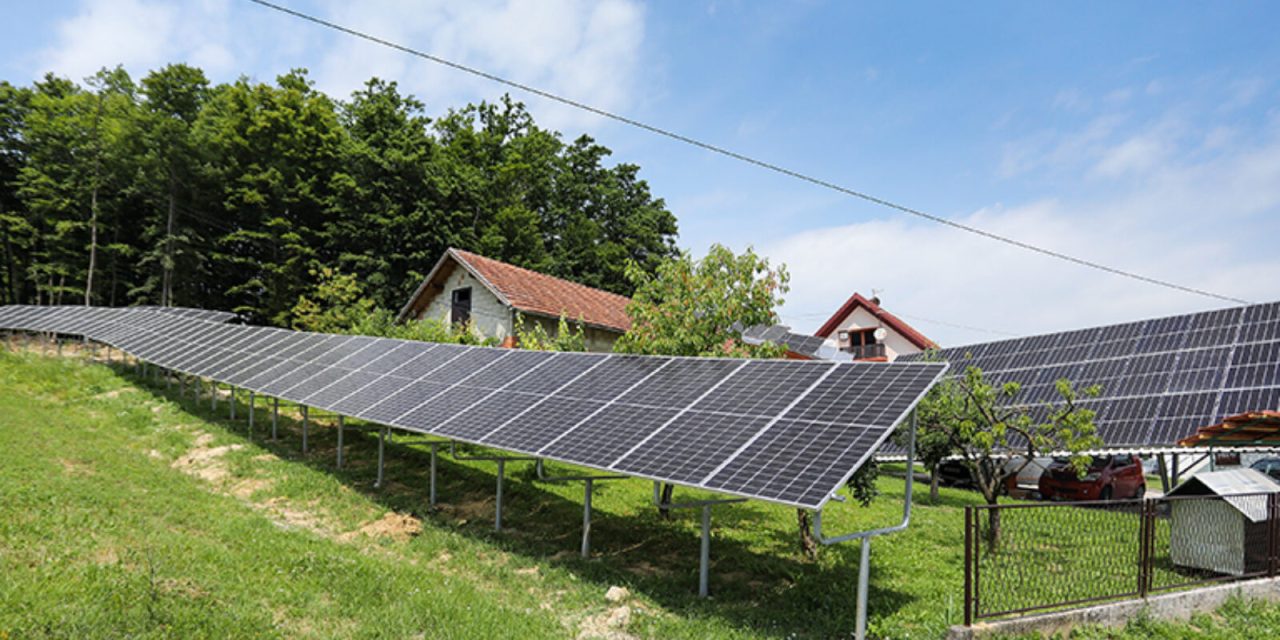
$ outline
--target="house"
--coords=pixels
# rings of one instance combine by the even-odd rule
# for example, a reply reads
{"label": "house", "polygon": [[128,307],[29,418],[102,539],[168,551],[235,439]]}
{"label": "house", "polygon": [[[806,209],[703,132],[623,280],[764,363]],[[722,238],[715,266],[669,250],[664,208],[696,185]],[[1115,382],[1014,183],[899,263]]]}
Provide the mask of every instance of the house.
{"label": "house", "polygon": [[851,354],[853,360],[893,361],[899,356],[917,353],[937,347],[935,343],[901,319],[882,308],[877,297],[868,299],[856,292],[814,333],[818,338],[833,339],[840,350]]}
{"label": "house", "polygon": [[451,247],[437,262],[399,314],[400,321],[434,318],[453,324],[470,324],[478,334],[501,341],[506,346],[514,346],[519,316],[527,326],[541,325],[548,335],[555,335],[561,317],[582,326],[588,351],[610,351],[615,340],[630,328],[630,320],[625,311],[629,298],[526,269]]}

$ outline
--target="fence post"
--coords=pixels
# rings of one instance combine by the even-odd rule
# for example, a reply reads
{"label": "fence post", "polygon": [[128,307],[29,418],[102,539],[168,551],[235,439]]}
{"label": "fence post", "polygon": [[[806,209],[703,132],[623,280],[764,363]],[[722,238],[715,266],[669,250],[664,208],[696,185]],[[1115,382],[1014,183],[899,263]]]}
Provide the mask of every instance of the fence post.
{"label": "fence post", "polygon": [[970,504],[965,507],[964,552],[964,623],[966,627],[972,625],[973,605],[973,596],[972,572],[973,560],[972,556],[973,540],[973,508]]}
{"label": "fence post", "polygon": [[1280,570],[1280,494],[1272,493],[1268,495],[1268,523],[1268,577],[1274,578]]}
{"label": "fence post", "polygon": [[1150,534],[1154,525],[1152,516],[1154,512],[1150,499],[1142,501],[1140,508],[1138,591],[1139,597],[1145,599],[1148,594],[1151,570],[1151,548],[1153,541]]}

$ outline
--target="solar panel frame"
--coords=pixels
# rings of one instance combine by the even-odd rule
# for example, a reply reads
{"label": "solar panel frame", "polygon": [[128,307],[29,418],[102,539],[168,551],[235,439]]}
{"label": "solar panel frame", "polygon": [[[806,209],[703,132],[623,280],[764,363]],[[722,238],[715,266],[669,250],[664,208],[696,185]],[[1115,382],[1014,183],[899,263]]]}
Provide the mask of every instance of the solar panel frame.
{"label": "solar panel frame", "polygon": [[[750,431],[743,448],[769,428],[756,429],[765,417],[746,420],[739,414],[694,412],[693,407],[761,363],[754,361],[561,353],[532,356],[525,352],[474,347],[404,343],[372,349],[384,339],[334,353],[355,338],[322,334],[299,334],[267,328],[215,329],[202,320],[186,320],[180,314],[91,308],[33,313],[24,326],[46,327],[55,322],[71,331],[85,331],[94,341],[150,345],[179,364],[218,376],[219,381],[300,400],[316,397],[338,412],[424,433],[459,433],[458,439],[531,455],[548,448],[562,452],[543,456],[609,470],[658,438],[676,438],[682,425],[714,420],[718,425],[738,424],[734,444]],[[793,376],[751,374],[758,394]],[[822,372],[805,393],[820,385],[834,366],[894,366],[898,365],[844,365],[809,363]],[[940,376],[946,365],[907,365]],[[812,504],[772,500],[805,508],[820,508],[829,495]],[[904,416],[890,416],[880,428],[891,431]],[[154,319],[161,314],[196,326],[181,326]],[[743,451],[740,446],[717,465],[722,469]],[[758,371],[787,373],[788,367],[770,365]],[[5,310],[3,318],[17,318],[17,311]],[[768,420],[776,424],[781,414]],[[740,413],[749,409],[729,407]]]}

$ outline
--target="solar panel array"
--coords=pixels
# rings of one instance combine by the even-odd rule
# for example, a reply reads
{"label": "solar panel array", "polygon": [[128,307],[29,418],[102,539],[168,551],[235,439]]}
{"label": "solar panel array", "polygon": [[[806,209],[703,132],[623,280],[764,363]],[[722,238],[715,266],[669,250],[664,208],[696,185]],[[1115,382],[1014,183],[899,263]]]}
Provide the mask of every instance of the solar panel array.
{"label": "solar panel array", "polygon": [[[953,363],[953,374],[975,365],[996,383],[1015,381],[1024,385],[1019,403],[1037,407],[1055,398],[1054,382],[1064,377],[1079,386],[1099,384],[1103,391],[1099,398],[1079,403],[1096,412],[1100,435],[1109,447],[1169,447],[1201,427],[1245,411],[1280,408],[1280,302],[1218,310],[943,349],[940,358]],[[926,354],[917,354],[898,361],[922,360]]]}
{"label": "solar panel array", "polygon": [[132,308],[164,312],[185,317],[206,320],[216,322],[229,322],[240,317],[236,314],[231,312],[181,307],[141,306],[132,307]]}
{"label": "solar panel array", "polygon": [[741,332],[743,341],[749,344],[759,344],[767,341],[784,346],[791,352],[811,358],[835,361],[852,361],[851,355],[827,343],[824,338],[793,332],[790,327],[782,325],[765,325],[761,324],[745,328]]}
{"label": "solar panel array", "polygon": [[112,345],[162,367],[212,379],[303,404],[408,430],[655,480],[703,488],[805,508],[819,509],[901,422],[947,367],[936,363],[892,364],[656,357],[603,354],[539,352],[299,332],[273,328],[222,324],[149,310],[72,307],[9,307],[0,307],[0,328],[79,335]]}

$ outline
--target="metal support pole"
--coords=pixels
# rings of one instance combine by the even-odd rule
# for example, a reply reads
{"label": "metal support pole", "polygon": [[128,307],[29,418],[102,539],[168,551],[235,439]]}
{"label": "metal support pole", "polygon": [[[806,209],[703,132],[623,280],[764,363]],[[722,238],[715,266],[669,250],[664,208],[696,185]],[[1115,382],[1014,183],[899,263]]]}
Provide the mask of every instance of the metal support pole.
{"label": "metal support pole", "polygon": [[214,380],[211,386],[211,410],[216,413],[217,409],[218,395],[218,383]]}
{"label": "metal support pole", "polygon": [[708,597],[709,590],[708,586],[709,574],[710,536],[711,512],[711,505],[706,505],[702,507],[700,564],[699,573],[699,596],[704,598]]}
{"label": "metal support pole", "polygon": [[503,497],[503,492],[505,463],[505,459],[497,459],[496,499],[495,522],[495,531],[501,531],[502,523]]}
{"label": "metal support pole", "polygon": [[428,444],[431,448],[430,469],[429,498],[429,505],[433,510],[436,506],[437,500],[437,489],[436,485],[437,473],[437,465],[438,449],[441,442],[432,442]]}
{"label": "metal support pole", "polygon": [[180,402],[185,396],[186,381],[185,377],[179,374],[179,393],[178,395]]}
{"label": "metal support pole", "polygon": [[384,471],[384,461],[385,441],[387,428],[383,427],[379,431],[378,457],[377,474],[374,488],[381,488],[383,483]]}
{"label": "metal support pole", "polygon": [[593,481],[592,477],[585,480],[584,497],[584,505],[583,528],[581,547],[581,557],[588,560],[590,556],[590,539]]}
{"label": "metal support pole", "polygon": [[336,465],[338,469],[341,469],[343,464],[343,457],[345,422],[344,416],[338,416],[337,433],[337,442]]}
{"label": "metal support pole", "polygon": [[230,386],[230,390],[229,405],[230,405],[229,416],[231,421],[235,421],[236,417],[236,389],[234,386]]}
{"label": "metal support pole", "polygon": [[272,427],[272,433],[271,437],[273,442],[277,440],[278,430],[279,398],[273,398]]}
{"label": "metal support pole", "polygon": [[[863,640],[866,636],[867,608],[869,577],[870,543],[870,537],[863,537],[861,541],[861,552],[859,568],[859,580],[857,590],[857,606],[855,638]],[[913,473],[914,469],[908,469],[908,474]]]}
{"label": "metal support pole", "polygon": [[252,438],[254,425],[255,409],[255,403],[256,395],[254,391],[250,391],[249,394],[248,419],[248,433],[251,439]]}
{"label": "metal support pole", "polygon": [[307,405],[301,405],[302,425],[302,453],[305,454],[308,452],[309,414]]}

